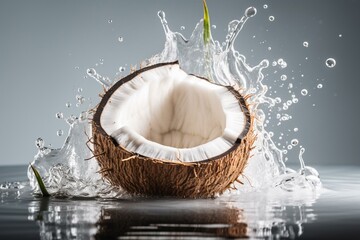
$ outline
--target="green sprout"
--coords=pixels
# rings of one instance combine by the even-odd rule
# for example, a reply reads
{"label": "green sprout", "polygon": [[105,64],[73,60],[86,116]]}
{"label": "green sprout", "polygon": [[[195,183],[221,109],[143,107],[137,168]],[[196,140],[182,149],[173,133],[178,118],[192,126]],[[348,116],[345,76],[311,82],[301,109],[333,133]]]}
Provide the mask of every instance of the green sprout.
{"label": "green sprout", "polygon": [[206,4],[206,0],[203,0],[204,13],[203,30],[203,37],[205,45],[209,43],[211,38],[211,30],[210,19],[208,9]]}
{"label": "green sprout", "polygon": [[43,181],[39,173],[33,165],[30,165],[30,166],[33,171],[39,186],[42,193],[43,197],[49,197],[50,195],[47,190]]}

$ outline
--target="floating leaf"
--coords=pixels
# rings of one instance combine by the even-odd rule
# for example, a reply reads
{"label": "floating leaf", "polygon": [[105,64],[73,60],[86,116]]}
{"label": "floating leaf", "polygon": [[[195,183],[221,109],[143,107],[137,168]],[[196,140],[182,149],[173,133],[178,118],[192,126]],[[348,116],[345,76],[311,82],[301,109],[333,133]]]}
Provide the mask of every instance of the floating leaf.
{"label": "floating leaf", "polygon": [[38,183],[43,196],[44,197],[49,197],[50,195],[47,190],[43,181],[39,173],[32,164],[31,166],[30,164],[30,166],[33,171],[35,176]]}
{"label": "floating leaf", "polygon": [[211,38],[211,34],[210,19],[208,9],[206,4],[206,0],[203,0],[204,13],[203,30],[203,35],[204,43],[205,45],[209,43]]}

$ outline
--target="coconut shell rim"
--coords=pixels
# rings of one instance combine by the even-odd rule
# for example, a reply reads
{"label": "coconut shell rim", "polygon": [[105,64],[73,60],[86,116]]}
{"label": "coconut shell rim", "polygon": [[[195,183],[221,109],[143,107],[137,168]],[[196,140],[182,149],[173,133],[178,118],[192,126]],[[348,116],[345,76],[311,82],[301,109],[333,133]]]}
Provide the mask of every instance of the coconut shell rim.
{"label": "coconut shell rim", "polygon": [[190,74],[208,82],[215,85],[221,86],[226,88],[238,99],[240,107],[242,110],[246,118],[246,122],[245,126],[243,130],[239,135],[234,143],[231,148],[224,152],[216,156],[206,159],[194,162],[185,162],[178,160],[155,159],[151,157],[142,155],[135,152],[131,152],[119,144],[114,138],[107,134],[100,123],[101,115],[108,101],[115,91],[125,83],[130,81],[138,75],[146,71],[160,67],[170,65],[175,65],[180,63],[177,59],[176,61],[170,62],[160,63],[145,67],[135,71],[124,77],[118,81],[106,91],[97,107],[92,121],[93,125],[96,129],[98,134],[101,134],[108,138],[110,138],[115,147],[119,147],[123,149],[144,159],[149,159],[162,162],[164,164],[174,164],[191,165],[195,165],[202,164],[222,159],[222,158],[235,150],[241,145],[242,139],[246,137],[249,133],[252,122],[252,117],[250,113],[248,105],[244,97],[236,90],[231,86],[226,86],[208,81],[206,78],[197,76],[193,74]]}

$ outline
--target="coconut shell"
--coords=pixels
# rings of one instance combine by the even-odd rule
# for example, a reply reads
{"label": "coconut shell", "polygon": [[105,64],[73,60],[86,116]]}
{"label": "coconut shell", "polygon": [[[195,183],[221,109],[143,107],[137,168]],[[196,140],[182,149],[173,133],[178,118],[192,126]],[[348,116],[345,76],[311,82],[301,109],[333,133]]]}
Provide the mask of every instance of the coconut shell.
{"label": "coconut shell", "polygon": [[121,146],[110,136],[105,132],[100,123],[100,118],[102,111],[113,92],[124,83],[134,78],[138,74],[149,69],[165,65],[163,64],[157,64],[140,70],[131,74],[118,82],[106,92],[94,115],[92,126],[93,132],[94,154],[101,168],[100,172],[112,185],[120,187],[131,194],[136,194],[152,196],[170,196],[184,198],[204,198],[213,197],[217,194],[223,193],[242,173],[250,156],[251,151],[256,138],[253,129],[253,121],[244,97],[237,91],[231,87],[227,87],[236,97],[239,101],[239,104],[246,116],[247,120],[246,128],[239,136],[233,147],[219,156],[207,160],[190,163],[154,159],[128,151]]}

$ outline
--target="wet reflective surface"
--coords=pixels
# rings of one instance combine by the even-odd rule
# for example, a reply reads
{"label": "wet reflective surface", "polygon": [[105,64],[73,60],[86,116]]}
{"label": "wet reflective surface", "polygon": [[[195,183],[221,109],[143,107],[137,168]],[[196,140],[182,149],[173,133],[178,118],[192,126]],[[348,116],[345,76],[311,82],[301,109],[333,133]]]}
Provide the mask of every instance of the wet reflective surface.
{"label": "wet reflective surface", "polygon": [[180,239],[222,239],[226,238],[275,239],[279,238],[296,239],[334,239],[356,238],[360,221],[360,167],[318,167],[323,183],[324,189],[319,193],[254,192],[240,195],[231,194],[214,199],[185,200],[181,199],[101,199],[62,199],[33,197],[26,183],[26,166],[0,167],[0,239]]}

